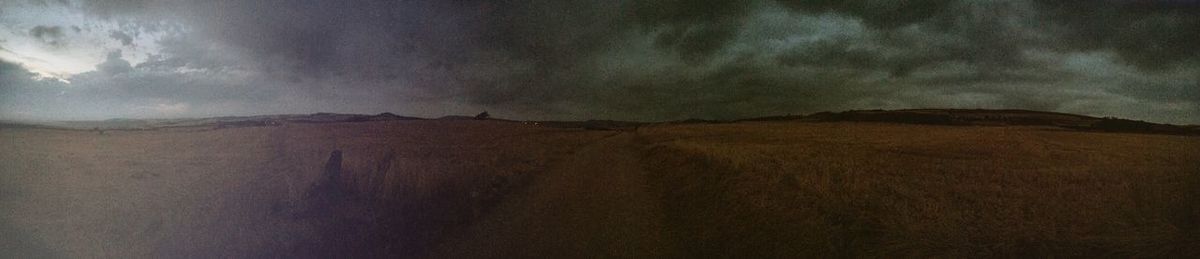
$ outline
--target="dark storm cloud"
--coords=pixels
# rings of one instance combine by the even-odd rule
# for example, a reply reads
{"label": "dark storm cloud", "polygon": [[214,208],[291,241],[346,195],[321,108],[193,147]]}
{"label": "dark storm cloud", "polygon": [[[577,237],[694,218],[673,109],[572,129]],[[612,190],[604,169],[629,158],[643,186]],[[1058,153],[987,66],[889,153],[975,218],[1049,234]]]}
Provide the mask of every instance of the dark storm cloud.
{"label": "dark storm cloud", "polygon": [[883,0],[851,0],[847,1],[837,0],[779,0],[778,2],[784,6],[803,12],[832,12],[844,14],[860,18],[867,24],[879,28],[894,28],[928,20],[936,16],[943,15],[955,1],[949,0],[925,0],[905,1]]}
{"label": "dark storm cloud", "polygon": [[[171,0],[167,1],[149,0],[105,0],[103,1],[80,1],[77,3],[68,3],[64,5],[70,5],[77,6],[92,14],[106,18],[149,15],[154,16],[162,15],[161,11],[164,10],[158,8],[181,7],[177,4],[184,2]],[[61,2],[67,2],[71,0],[61,0]]]}
{"label": "dark storm cloud", "polygon": [[63,42],[64,34],[61,26],[46,26],[38,25],[29,30],[29,35],[47,45],[54,47],[62,47],[65,43]]}
{"label": "dark storm cloud", "polygon": [[51,40],[63,37],[62,28],[59,26],[43,26],[39,25],[34,27],[30,29],[29,34],[34,37],[45,40],[49,39]]}
{"label": "dark storm cloud", "polygon": [[793,48],[782,54],[775,57],[781,65],[788,66],[827,66],[851,68],[858,68],[869,67],[885,61],[881,60],[881,53],[874,51],[858,48],[848,46],[843,42],[836,40],[825,40],[812,43],[810,46]]}
{"label": "dark storm cloud", "polygon": [[850,63],[859,68],[881,67],[888,70],[895,76],[902,77],[921,67],[946,62],[959,62],[982,66],[993,71],[1039,64],[1028,62],[1023,55],[1026,50],[1042,48],[1041,44],[1049,44],[1035,30],[1036,24],[1029,20],[1033,15],[1032,11],[1018,2],[998,1],[959,2],[945,1],[914,1],[905,3],[889,1],[859,1],[835,2],[803,1],[793,2],[783,1],[786,5],[801,12],[824,12],[858,19],[871,28],[871,33],[866,40],[868,45],[878,45],[876,50],[854,48],[855,39],[831,39],[818,42],[780,57],[780,61],[786,64],[805,60],[813,65]]}
{"label": "dark storm cloud", "polygon": [[1150,1],[1060,1],[1041,0],[1035,1],[1042,14],[1041,18],[1060,29],[1054,31],[1065,47],[1086,50],[1111,48],[1118,52],[1125,61],[1145,69],[1161,69],[1200,58],[1200,49],[1194,47],[1200,37],[1200,3],[1189,1],[1172,1],[1168,0]]}
{"label": "dark storm cloud", "polygon": [[630,8],[636,22],[652,33],[657,33],[655,40],[655,46],[674,51],[688,60],[696,62],[703,61],[710,55],[724,47],[735,38],[744,19],[751,11],[753,1],[693,1],[672,0],[668,1],[635,1]]}
{"label": "dark storm cloud", "polygon": [[108,53],[106,60],[96,66],[96,71],[112,75],[124,73],[134,70],[130,63],[122,58],[122,52],[118,50]]}
{"label": "dark storm cloud", "polygon": [[[1200,38],[1200,4],[1188,4],[1176,1],[875,1],[780,1],[783,5],[802,12],[831,12],[858,18],[867,24],[879,29],[882,35],[895,34],[905,26],[922,25],[928,32],[949,34],[955,42],[932,43],[936,53],[925,54],[926,60],[910,60],[912,66],[933,61],[952,59],[963,59],[974,62],[989,62],[999,65],[1024,66],[1020,52],[1033,48],[1050,48],[1062,51],[1081,51],[1112,50],[1117,52],[1124,61],[1143,69],[1163,69],[1189,61],[1195,62],[1200,55],[1200,48],[1193,47]],[[929,35],[917,35],[918,39],[888,38],[890,44],[907,44],[908,49],[920,51],[922,47],[914,44],[927,44]],[[897,70],[906,71],[907,66],[899,66]]]}
{"label": "dark storm cloud", "polygon": [[[36,79],[36,74],[27,70],[19,64],[0,59],[0,116],[12,118],[31,117],[35,114],[27,114],[25,107],[38,107],[43,112],[59,108],[44,107],[48,103],[58,103],[56,99],[58,94],[67,89],[65,85],[57,81]],[[61,115],[61,113],[49,112],[52,114]]]}
{"label": "dark storm cloud", "polygon": [[[26,70],[18,64],[12,63],[2,60],[0,60],[0,79],[7,80],[21,80],[32,77],[32,74]],[[8,81],[4,81],[3,87],[12,87],[18,85]]]}
{"label": "dark storm cloud", "polygon": [[[586,58],[600,54],[618,43],[613,40],[623,33],[620,21],[612,19],[620,13],[620,6],[614,3],[590,1],[532,3],[519,1],[499,2],[477,1],[442,2],[334,1],[289,2],[285,3],[259,2],[197,3],[190,6],[197,13],[186,19],[193,19],[199,35],[194,41],[169,41],[166,48],[183,50],[185,56],[208,56],[208,52],[200,53],[187,50],[214,42],[245,55],[233,62],[289,80],[349,81],[337,86],[343,92],[362,91],[398,91],[419,92],[413,99],[456,99],[480,105],[550,108],[567,90],[576,73],[587,73]],[[298,90],[319,92],[329,85],[306,84],[297,86]],[[211,14],[219,14],[222,19],[212,19]]]}
{"label": "dark storm cloud", "polygon": [[123,32],[122,32],[114,30],[110,32],[109,37],[113,39],[117,40],[123,44],[121,45],[127,46],[132,45],[133,39],[131,36]]}
{"label": "dark storm cloud", "polygon": [[[896,1],[871,0],[841,1],[743,0],[729,1],[369,1],[264,1],[121,0],[115,1],[84,1],[75,5],[102,19],[141,21],[131,31],[181,31],[156,42],[163,50],[129,69],[119,54],[97,67],[117,76],[86,75],[72,80],[95,88],[195,104],[250,99],[262,105],[302,99],[313,106],[279,109],[393,111],[435,116],[467,109],[488,109],[515,117],[569,119],[604,118],[650,120],[698,118],[729,118],[861,108],[956,107],[965,108],[1021,108],[1135,117],[1162,121],[1200,123],[1196,82],[1200,55],[1200,19],[1195,7],[1170,5],[1176,1],[1007,1],[967,0]],[[133,38],[112,33],[112,37],[129,46]],[[168,30],[177,22],[188,30]]]}

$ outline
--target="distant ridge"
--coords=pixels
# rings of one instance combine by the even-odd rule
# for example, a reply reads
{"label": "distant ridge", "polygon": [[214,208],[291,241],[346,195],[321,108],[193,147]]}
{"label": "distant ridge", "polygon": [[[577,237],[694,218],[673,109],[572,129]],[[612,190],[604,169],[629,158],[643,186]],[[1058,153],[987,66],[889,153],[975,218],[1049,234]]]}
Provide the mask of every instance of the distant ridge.
{"label": "distant ridge", "polygon": [[29,123],[13,122],[0,121],[0,128],[15,128],[20,129],[18,128],[37,129],[50,129],[65,130],[69,130],[69,129],[61,127],[52,126],[36,124]]}
{"label": "distant ridge", "polygon": [[285,123],[320,123],[343,122],[389,121],[398,120],[425,120],[424,118],[401,116],[387,112],[374,115],[325,113],[245,116],[228,116],[204,118],[164,119],[111,119],[99,121],[20,122],[0,122],[0,128],[42,128],[65,129],[91,129],[95,128],[110,130],[143,130],[185,128],[225,128],[275,126]]}
{"label": "distant ridge", "polygon": [[737,121],[799,121],[822,122],[852,121],[944,125],[983,126],[1051,126],[1084,131],[1141,133],[1187,135],[1200,135],[1200,129],[1195,126],[1182,126],[1108,117],[1100,118],[1074,114],[1039,111],[1008,109],[995,110],[979,109],[906,109],[902,110],[855,110],[840,112],[821,112],[808,115],[763,117],[739,120]]}
{"label": "distant ridge", "polygon": [[[1188,135],[1200,135],[1200,125],[1176,125],[1155,123],[1111,117],[1102,118],[1066,113],[1011,109],[903,109],[899,110],[854,110],[839,112],[821,112],[805,115],[770,116],[733,120],[713,120],[695,119],[661,122],[672,124],[724,123],[766,121],[833,122],[873,122],[942,125],[979,126],[1049,126],[1082,131]],[[385,112],[375,115],[324,113],[280,115],[232,116],[191,119],[112,119],[101,121],[79,121],[32,123],[0,121],[0,128],[84,129],[129,130],[144,130],[182,128],[224,128],[278,126],[284,123],[325,123],[414,120],[431,120],[426,118],[403,116]],[[565,121],[517,121],[498,118],[478,118],[470,116],[452,115],[437,118],[432,120],[473,121],[481,120],[525,123],[548,127],[577,128],[592,130],[624,130],[655,123],[607,120]]]}

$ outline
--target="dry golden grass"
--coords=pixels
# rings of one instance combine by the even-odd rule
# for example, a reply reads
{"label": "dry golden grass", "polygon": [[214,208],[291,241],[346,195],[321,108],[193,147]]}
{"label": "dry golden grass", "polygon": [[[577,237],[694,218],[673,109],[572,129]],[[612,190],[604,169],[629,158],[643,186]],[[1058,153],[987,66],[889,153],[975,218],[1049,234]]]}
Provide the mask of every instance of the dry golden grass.
{"label": "dry golden grass", "polygon": [[[390,121],[382,122],[311,124],[222,129],[194,128],[171,130],[94,132],[38,129],[0,129],[0,233],[0,244],[18,243],[19,247],[0,253],[0,257],[29,255],[36,256],[131,258],[192,256],[199,257],[319,256],[339,252],[411,254],[485,209],[506,190],[519,187],[520,180],[583,143],[599,138],[601,133],[570,129],[553,129],[515,123],[484,121]],[[344,183],[356,196],[316,215],[302,215],[305,195],[321,173],[322,166],[332,150],[344,151]],[[388,167],[380,166],[388,155],[392,156]],[[392,244],[364,248],[384,241]]]}
{"label": "dry golden grass", "polygon": [[1086,256],[1155,257],[1200,256],[1200,138],[1157,135],[1086,133],[1028,127],[966,127],[852,123],[742,123],[734,124],[684,125],[643,128],[638,132],[650,147],[645,161],[655,170],[652,180],[663,193],[669,223],[693,256],[744,257],[965,257]]}
{"label": "dry golden grass", "polygon": [[[546,256],[597,255],[769,258],[776,257],[1198,257],[1200,249],[1200,137],[1080,132],[1044,127],[924,126],[911,124],[767,122],[643,126],[635,131],[588,131],[505,122],[468,120],[293,124],[228,129],[182,128],[168,130],[95,132],[0,128],[0,235],[0,257],[280,257],[413,257],[440,245],[444,255],[488,255],[542,253]],[[342,176],[336,183],[345,193],[331,202],[308,196],[333,150],[343,151]]]}
{"label": "dry golden grass", "polygon": [[[347,124],[340,128],[326,128],[329,135],[322,138],[339,140],[332,144],[344,153],[342,185],[357,199],[362,199],[377,210],[364,232],[374,236],[351,248],[350,254],[364,252],[389,255],[422,253],[449,232],[467,225],[488,211],[507,193],[526,185],[533,176],[585,143],[599,139],[603,133],[569,129],[553,129],[515,123],[471,121],[429,121],[409,124],[405,127],[363,127]],[[333,224],[330,231],[343,231],[346,226]],[[304,143],[320,143],[317,138]]]}

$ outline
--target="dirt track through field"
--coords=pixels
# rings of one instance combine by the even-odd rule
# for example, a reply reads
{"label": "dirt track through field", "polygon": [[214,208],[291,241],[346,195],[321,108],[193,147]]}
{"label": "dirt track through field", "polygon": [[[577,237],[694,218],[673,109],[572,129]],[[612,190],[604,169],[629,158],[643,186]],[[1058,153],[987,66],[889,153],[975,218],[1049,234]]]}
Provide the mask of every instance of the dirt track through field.
{"label": "dirt track through field", "polygon": [[453,234],[430,255],[434,258],[662,258],[677,255],[670,237],[663,227],[664,214],[655,193],[650,189],[634,149],[632,133],[620,133],[583,147],[558,163],[524,190],[513,194],[476,224],[459,233]]}

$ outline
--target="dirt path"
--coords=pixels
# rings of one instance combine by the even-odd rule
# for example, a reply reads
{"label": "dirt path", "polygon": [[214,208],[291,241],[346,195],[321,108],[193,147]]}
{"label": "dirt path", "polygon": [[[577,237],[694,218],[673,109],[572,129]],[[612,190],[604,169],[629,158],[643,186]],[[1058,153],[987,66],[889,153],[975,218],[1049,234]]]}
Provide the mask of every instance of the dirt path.
{"label": "dirt path", "polygon": [[676,254],[662,225],[664,215],[654,193],[650,190],[632,145],[633,133],[622,133],[583,147],[553,167],[523,191],[515,193],[475,225],[460,233],[449,238],[432,253],[432,258],[653,258],[672,257]]}

